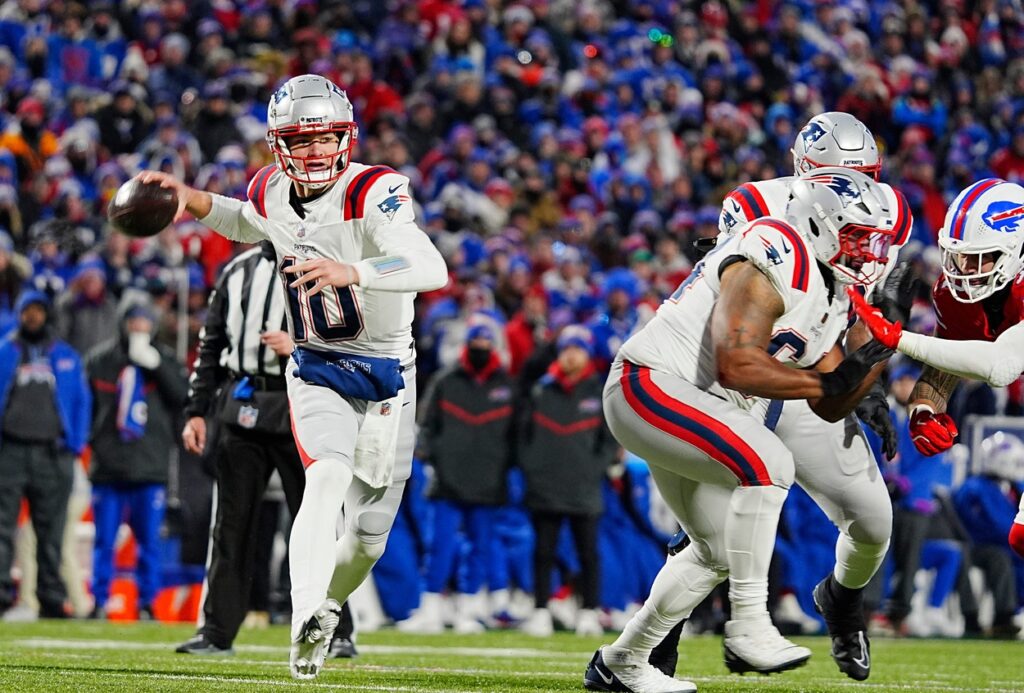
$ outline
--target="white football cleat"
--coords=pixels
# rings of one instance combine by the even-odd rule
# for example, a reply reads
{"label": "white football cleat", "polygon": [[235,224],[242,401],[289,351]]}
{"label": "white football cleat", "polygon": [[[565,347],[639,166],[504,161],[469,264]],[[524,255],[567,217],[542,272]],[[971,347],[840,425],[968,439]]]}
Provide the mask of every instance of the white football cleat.
{"label": "white football cleat", "polygon": [[576,622],[575,633],[577,636],[590,637],[599,637],[604,634],[604,630],[600,622],[598,611],[591,609],[582,609],[578,612]]}
{"label": "white football cleat", "polygon": [[801,666],[810,658],[811,652],[808,648],[796,645],[783,637],[767,616],[756,619],[737,621],[730,621],[725,624],[725,634],[723,645],[725,662],[730,671],[734,673],[756,672],[765,674],[781,672]]}
{"label": "white football cleat", "polygon": [[292,643],[290,654],[290,670],[293,678],[306,680],[316,678],[323,666],[335,630],[340,622],[341,612],[341,605],[335,599],[326,599],[303,625],[299,635]]}
{"label": "white football cleat", "polygon": [[536,608],[530,616],[520,626],[520,630],[524,633],[536,637],[551,637],[554,633],[554,626],[552,616],[549,610],[545,608]]}
{"label": "white football cleat", "polygon": [[445,626],[443,619],[443,599],[442,594],[426,592],[421,595],[420,606],[412,612],[409,618],[399,622],[395,625],[399,631],[407,633],[428,634],[438,634],[444,632]]}
{"label": "white football cleat", "polygon": [[695,693],[698,687],[690,681],[680,680],[667,676],[644,659],[638,659],[632,652],[611,646],[599,648],[592,658],[584,675],[584,686],[587,690],[634,693]]}

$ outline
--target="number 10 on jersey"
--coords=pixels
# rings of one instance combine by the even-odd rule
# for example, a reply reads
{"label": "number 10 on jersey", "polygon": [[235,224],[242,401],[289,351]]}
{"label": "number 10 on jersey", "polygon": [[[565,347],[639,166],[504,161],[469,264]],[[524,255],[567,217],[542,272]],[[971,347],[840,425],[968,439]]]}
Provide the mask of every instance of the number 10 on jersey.
{"label": "number 10 on jersey", "polygon": [[[285,274],[285,269],[295,264],[298,260],[291,255],[283,258],[279,266],[280,275],[284,284],[294,333],[293,338],[296,343],[307,342],[311,333],[324,342],[338,342],[349,341],[355,338],[361,333],[363,326],[362,319],[353,289],[349,287],[339,289],[329,286],[311,297],[298,287],[289,287],[290,282],[294,280],[294,275]],[[329,300],[336,306],[335,314],[339,320],[333,320],[328,310]]]}

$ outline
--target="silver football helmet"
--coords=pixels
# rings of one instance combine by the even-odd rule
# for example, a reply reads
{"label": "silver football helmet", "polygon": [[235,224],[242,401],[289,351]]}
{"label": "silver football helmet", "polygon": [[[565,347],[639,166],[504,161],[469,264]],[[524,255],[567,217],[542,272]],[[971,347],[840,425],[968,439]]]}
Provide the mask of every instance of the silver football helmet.
{"label": "silver football helmet", "polygon": [[881,160],[874,137],[866,125],[850,114],[843,112],[827,112],[812,118],[797,135],[792,151],[795,175],[799,175],[823,166],[839,166],[856,170],[871,176],[878,181],[881,169]]}
{"label": "silver football helmet", "polygon": [[[339,178],[349,164],[352,150],[358,138],[358,128],[354,120],[353,107],[345,92],[328,79],[318,75],[307,74],[291,78],[274,93],[269,102],[267,142],[282,172],[295,181],[314,189],[323,187]],[[339,140],[337,151],[326,155],[298,156],[290,150],[289,139],[297,135],[314,135],[326,133],[336,134]]]}
{"label": "silver football helmet", "polygon": [[816,258],[831,269],[836,280],[845,284],[869,285],[881,278],[894,234],[892,227],[892,213],[878,184],[864,173],[842,167],[822,167],[803,174],[792,182],[790,199],[786,211],[786,218],[810,242]]}

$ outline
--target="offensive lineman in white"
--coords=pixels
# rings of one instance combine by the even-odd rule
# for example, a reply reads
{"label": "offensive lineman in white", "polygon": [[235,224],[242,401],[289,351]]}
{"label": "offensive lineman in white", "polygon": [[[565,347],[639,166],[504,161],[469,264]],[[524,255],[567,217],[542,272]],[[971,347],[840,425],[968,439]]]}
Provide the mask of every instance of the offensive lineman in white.
{"label": "offensive lineman in white", "polygon": [[794,458],[782,441],[725,388],[753,397],[809,401],[813,410],[828,421],[842,421],[869,388],[890,352],[874,342],[844,359],[839,343],[848,324],[849,302],[842,287],[849,284],[871,285],[882,273],[891,241],[891,213],[877,184],[863,173],[835,167],[816,170],[795,180],[785,220],[762,218],[717,246],[660,308],[655,318],[621,347],[606,384],[603,404],[610,429],[622,445],[647,461],[660,492],[691,539],[691,544],[666,562],[652,586],[649,599],[613,644],[596,652],[583,679],[588,690],[678,693],[697,690],[694,684],[669,677],[648,663],[652,648],[720,582],[729,577],[733,619],[725,625],[725,661],[732,671],[782,671],[804,664],[811,652],[784,639],[771,623],[766,607],[767,575],[779,513],[794,477]]}
{"label": "offensive lineman in white", "polygon": [[[892,530],[892,508],[886,487],[868,444],[852,417],[832,423],[824,422],[805,400],[761,399],[750,408],[782,441],[794,456],[796,482],[803,487],[841,531],[836,545],[836,568],[815,588],[815,599],[826,621],[833,640],[832,654],[842,672],[857,680],[865,680],[870,672],[870,650],[863,616],[862,591],[884,560]],[[861,172],[878,179],[882,165],[873,135],[861,121],[844,112],[829,112],[813,117],[798,134],[793,147],[794,172],[799,176],[824,166],[840,166]],[[725,197],[719,222],[719,244],[760,217],[784,218],[794,176],[742,184]],[[891,214],[888,227],[894,232],[882,279],[865,289],[869,295],[883,283],[896,266],[897,254],[909,238],[913,220],[909,205],[903,194],[883,182],[877,185]],[[890,420],[884,387],[878,381],[857,408],[857,414],[880,435],[889,458],[895,455],[896,433]],[[846,337],[847,351],[854,351],[871,339],[863,325],[857,323]],[[656,660],[665,648],[674,652],[679,640],[675,636],[657,648]]]}
{"label": "offensive lineman in white", "polygon": [[[415,292],[438,289],[448,281],[444,259],[414,220],[407,178],[384,166],[371,167],[349,160],[358,135],[348,96],[329,80],[314,74],[291,78],[270,98],[267,140],[277,162],[259,171],[249,185],[247,203],[196,190],[163,173],[139,173],[141,181],[157,181],[177,192],[180,216],[186,210],[231,241],[256,242],[269,237],[276,250],[289,309],[289,329],[297,347],[287,369],[294,435],[307,472],[306,490],[290,536],[290,559],[293,614],[290,664],[293,677],[309,679],[320,673],[340,612],[340,605],[365,578],[382,553],[410,473],[414,440],[415,388],[415,353],[411,330]],[[345,535],[336,540],[335,521],[344,503],[346,523]]]}

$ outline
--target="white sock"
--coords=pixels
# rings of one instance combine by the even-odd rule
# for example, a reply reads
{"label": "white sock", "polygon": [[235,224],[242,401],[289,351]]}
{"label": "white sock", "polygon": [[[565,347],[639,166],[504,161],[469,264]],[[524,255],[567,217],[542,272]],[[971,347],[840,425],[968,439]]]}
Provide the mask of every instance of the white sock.
{"label": "white sock", "polygon": [[301,504],[293,523],[289,544],[289,563],[291,582],[292,616],[292,639],[297,638],[304,623],[326,598],[335,564],[336,520],[353,477],[350,466],[340,459],[319,459],[306,469],[306,484]]}
{"label": "white sock", "polygon": [[782,506],[789,490],[773,486],[737,487],[732,495],[725,530],[725,544],[727,559],[729,564],[730,598],[733,620],[757,619],[767,617],[768,570],[775,543],[777,525]]}
{"label": "white sock", "polygon": [[386,534],[373,544],[364,543],[354,531],[346,531],[345,535],[336,542],[335,563],[327,592],[329,596],[343,604],[352,592],[364,581],[374,565],[383,553],[386,543]]}
{"label": "white sock", "polygon": [[879,544],[870,544],[857,541],[845,533],[840,533],[836,546],[836,563],[834,571],[835,576],[840,585],[852,589],[859,589],[866,586],[883,561],[890,542]]}
{"label": "white sock", "polygon": [[649,597],[641,609],[632,617],[611,647],[629,651],[630,656],[646,662],[651,650],[660,643],[672,628],[689,616],[693,609],[727,576],[726,572],[713,569],[701,560],[696,545],[691,544],[678,554],[669,558],[658,574],[652,585]]}

